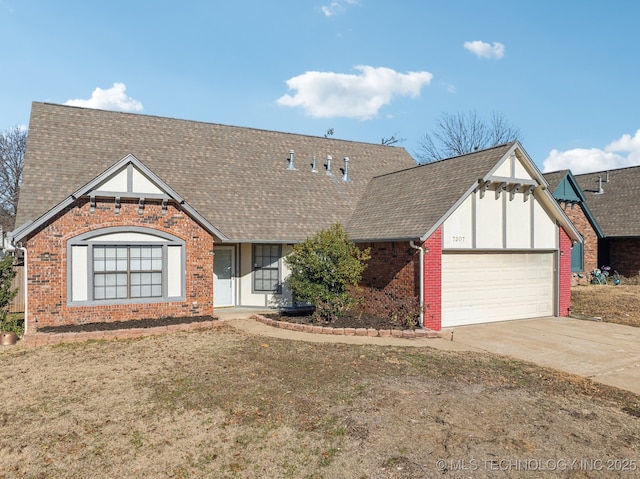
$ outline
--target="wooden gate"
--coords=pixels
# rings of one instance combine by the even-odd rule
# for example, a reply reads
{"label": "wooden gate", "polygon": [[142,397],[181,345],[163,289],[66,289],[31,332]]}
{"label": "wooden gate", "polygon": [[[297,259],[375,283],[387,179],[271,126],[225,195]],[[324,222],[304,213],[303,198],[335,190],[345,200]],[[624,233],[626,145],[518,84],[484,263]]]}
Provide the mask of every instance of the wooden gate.
{"label": "wooden gate", "polygon": [[17,273],[12,282],[12,289],[18,288],[18,292],[10,304],[8,309],[10,313],[17,313],[25,311],[24,279],[24,265],[17,265],[14,267]]}

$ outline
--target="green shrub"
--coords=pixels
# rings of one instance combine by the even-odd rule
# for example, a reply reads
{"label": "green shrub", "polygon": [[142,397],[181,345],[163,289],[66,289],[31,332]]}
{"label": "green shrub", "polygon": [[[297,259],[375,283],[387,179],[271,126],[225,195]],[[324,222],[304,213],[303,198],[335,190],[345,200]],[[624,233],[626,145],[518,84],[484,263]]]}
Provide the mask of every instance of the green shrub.
{"label": "green shrub", "polygon": [[316,308],[314,314],[325,321],[331,321],[353,305],[354,301],[347,288],[351,285],[357,285],[362,277],[362,273],[366,266],[364,262],[371,258],[369,248],[361,250],[352,242],[348,238],[343,229],[338,223],[326,230],[322,230],[302,243],[294,245],[292,253],[284,259],[291,271],[287,283],[296,301],[304,301],[314,304]]}
{"label": "green shrub", "polygon": [[20,333],[22,329],[19,324],[15,316],[9,315],[8,311],[8,307],[11,301],[17,294],[17,288],[12,289],[12,281],[16,275],[14,267],[14,257],[7,256],[0,261],[0,330],[4,331]]}

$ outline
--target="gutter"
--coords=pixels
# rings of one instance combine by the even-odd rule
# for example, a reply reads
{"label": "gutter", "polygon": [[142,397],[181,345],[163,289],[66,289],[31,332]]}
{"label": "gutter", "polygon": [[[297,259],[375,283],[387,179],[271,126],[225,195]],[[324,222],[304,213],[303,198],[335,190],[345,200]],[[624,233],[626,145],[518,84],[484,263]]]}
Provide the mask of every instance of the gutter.
{"label": "gutter", "polygon": [[411,248],[415,249],[419,251],[419,260],[420,264],[419,271],[420,280],[419,297],[420,305],[419,326],[424,329],[424,262],[425,248],[422,246],[417,246],[412,239],[409,243]]}
{"label": "gutter", "polygon": [[24,299],[25,303],[24,314],[24,324],[23,337],[27,334],[28,328],[28,270],[27,251],[26,247],[19,246],[15,248],[23,252],[24,269],[23,274],[24,272]]}

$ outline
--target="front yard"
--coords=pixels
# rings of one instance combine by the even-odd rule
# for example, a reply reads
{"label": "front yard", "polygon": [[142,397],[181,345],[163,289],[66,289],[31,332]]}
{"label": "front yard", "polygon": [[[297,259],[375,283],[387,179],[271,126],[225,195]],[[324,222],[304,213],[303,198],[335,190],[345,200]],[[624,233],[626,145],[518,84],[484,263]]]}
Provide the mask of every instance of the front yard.
{"label": "front yard", "polygon": [[640,397],[576,377],[488,354],[442,352],[426,348],[406,348],[302,343],[247,335],[225,326],[211,330],[120,341],[79,343],[32,349],[0,348],[0,478],[103,478],[126,477],[169,478],[382,478],[482,477],[636,477],[640,452]]}
{"label": "front yard", "polygon": [[640,327],[640,284],[624,284],[617,285],[610,284],[604,285],[584,285],[572,287],[571,294],[572,315],[579,317],[600,318],[604,321]]}

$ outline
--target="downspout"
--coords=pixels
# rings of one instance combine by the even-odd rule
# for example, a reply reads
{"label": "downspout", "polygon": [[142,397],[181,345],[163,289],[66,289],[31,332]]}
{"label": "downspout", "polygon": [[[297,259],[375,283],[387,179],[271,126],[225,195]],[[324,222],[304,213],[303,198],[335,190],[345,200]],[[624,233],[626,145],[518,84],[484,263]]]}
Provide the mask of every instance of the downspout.
{"label": "downspout", "polygon": [[24,299],[25,303],[24,314],[24,327],[23,336],[27,334],[28,328],[28,271],[27,250],[25,246],[19,246],[15,248],[23,252],[24,270]]}
{"label": "downspout", "polygon": [[424,262],[425,248],[421,246],[417,246],[413,240],[409,243],[411,248],[419,250],[419,274],[420,278],[419,283],[420,283],[419,292],[420,312],[419,319],[419,326],[424,329]]}

